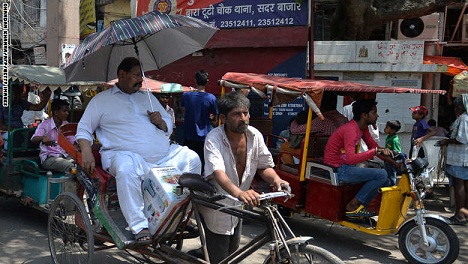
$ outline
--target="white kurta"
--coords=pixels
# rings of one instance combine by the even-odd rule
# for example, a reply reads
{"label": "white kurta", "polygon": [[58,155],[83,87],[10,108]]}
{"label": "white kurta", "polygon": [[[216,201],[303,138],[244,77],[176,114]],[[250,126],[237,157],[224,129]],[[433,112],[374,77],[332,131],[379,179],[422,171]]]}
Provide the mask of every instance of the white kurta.
{"label": "white kurta", "polygon": [[[118,87],[114,87],[98,94],[90,101],[78,125],[76,139],[85,139],[93,143],[93,132],[95,132],[98,139],[102,146],[100,153],[103,168],[107,170],[116,177],[117,188],[121,210],[132,232],[136,234],[144,228],[148,228],[148,222],[143,213],[143,198],[141,190],[141,177],[147,174],[152,166],[175,166],[182,172],[201,173],[201,163],[197,154],[185,147],[177,145],[171,145],[167,136],[172,133],[172,121],[170,116],[155,97],[151,94],[149,99],[148,94],[142,91],[131,94],[123,93]],[[161,130],[151,123],[146,110],[151,110],[150,99],[155,110],[160,113],[168,128],[167,133]]]}

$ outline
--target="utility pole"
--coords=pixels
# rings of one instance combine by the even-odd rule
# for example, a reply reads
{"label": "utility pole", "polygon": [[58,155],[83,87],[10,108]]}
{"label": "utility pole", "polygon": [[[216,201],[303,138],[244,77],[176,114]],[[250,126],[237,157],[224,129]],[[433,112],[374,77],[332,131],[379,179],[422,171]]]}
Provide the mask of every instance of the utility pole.
{"label": "utility pole", "polygon": [[47,66],[60,66],[62,63],[62,47],[69,45],[78,45],[80,40],[80,1],[74,0],[48,0],[47,3]]}
{"label": "utility pole", "polygon": [[3,87],[2,91],[3,107],[8,107],[9,103],[8,87],[9,71],[8,73],[10,61],[10,49],[11,45],[10,36],[10,18],[9,14],[10,10],[10,0],[3,0],[2,3],[2,61],[3,65],[2,70],[2,81]]}

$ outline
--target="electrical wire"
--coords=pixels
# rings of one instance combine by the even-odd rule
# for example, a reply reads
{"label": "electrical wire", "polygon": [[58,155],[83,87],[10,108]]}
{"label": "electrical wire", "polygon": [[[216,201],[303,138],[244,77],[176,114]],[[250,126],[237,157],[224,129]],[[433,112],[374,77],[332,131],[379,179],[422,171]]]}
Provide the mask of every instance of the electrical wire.
{"label": "electrical wire", "polygon": [[[13,0],[12,3],[16,12],[11,14],[14,16],[10,16],[10,19],[17,19],[13,21],[15,22],[19,25],[25,25],[33,31],[35,33],[31,33],[26,31],[23,32],[29,40],[35,40],[31,42],[31,46],[33,47],[37,46],[41,46],[45,40],[45,36],[36,30],[36,28],[31,25],[30,22],[36,24],[38,24],[38,20],[33,20],[27,12],[24,17],[21,11],[19,10],[21,10]],[[26,6],[36,10],[45,10],[40,8],[39,8],[28,5],[22,4]],[[12,35],[17,34],[16,37],[20,39],[21,39],[21,35],[16,32],[12,32]],[[29,50],[27,49],[20,49],[16,47],[14,49],[25,52],[23,51]],[[40,15],[36,16],[40,19]],[[35,35],[39,37],[39,38],[35,37]],[[29,22],[28,20],[27,18],[29,18]]]}

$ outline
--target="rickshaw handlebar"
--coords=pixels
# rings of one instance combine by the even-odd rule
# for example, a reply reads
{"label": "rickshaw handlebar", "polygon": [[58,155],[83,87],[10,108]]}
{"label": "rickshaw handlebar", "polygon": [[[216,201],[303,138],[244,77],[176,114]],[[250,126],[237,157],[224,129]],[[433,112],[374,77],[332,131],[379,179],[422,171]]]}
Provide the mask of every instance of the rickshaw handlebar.
{"label": "rickshaw handlebar", "polygon": [[[275,198],[284,197],[292,198],[294,195],[286,191],[276,191],[278,192],[274,192],[264,193],[260,194],[260,201],[267,200]],[[229,199],[233,201],[240,202],[241,202],[239,199],[231,195],[227,194],[220,194],[212,196],[208,199],[213,202],[214,202],[225,199]]]}

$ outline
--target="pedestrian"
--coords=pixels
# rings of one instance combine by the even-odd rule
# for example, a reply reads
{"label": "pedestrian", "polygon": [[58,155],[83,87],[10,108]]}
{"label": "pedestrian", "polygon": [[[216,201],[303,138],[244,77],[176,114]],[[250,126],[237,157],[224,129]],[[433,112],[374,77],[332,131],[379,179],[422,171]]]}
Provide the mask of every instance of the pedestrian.
{"label": "pedestrian", "polygon": [[[21,118],[23,123],[24,127],[28,127],[35,126],[38,124],[35,122],[41,122],[47,118],[48,118],[48,114],[45,113],[44,109],[40,109],[42,110],[34,111],[29,111],[27,110],[23,111],[23,114]],[[41,100],[37,93],[38,92],[37,87],[31,86],[30,85],[30,89],[27,95],[27,101],[33,104],[39,104]]]}
{"label": "pedestrian", "polygon": [[447,137],[448,133],[449,133],[446,129],[442,127],[438,127],[437,124],[437,122],[433,119],[431,119],[427,122],[430,127],[435,130],[435,135],[433,136],[446,137]]}
{"label": "pedestrian", "polygon": [[[409,152],[409,156],[412,160],[416,157],[424,157],[424,151],[420,149],[423,141],[435,135],[435,130],[428,125],[424,118],[428,115],[428,109],[424,106],[417,106],[409,108],[412,112],[412,118],[416,121],[412,129],[411,142],[411,146]],[[416,151],[418,153],[413,153]]]}
{"label": "pedestrian", "polygon": [[[168,137],[172,132],[172,121],[170,116],[153,95],[141,90],[142,84],[142,70],[138,58],[128,57],[123,59],[117,69],[118,82],[111,88],[99,93],[91,99],[78,125],[76,136],[82,155],[82,168],[88,173],[93,174],[95,167],[95,160],[90,146],[94,141],[94,132],[102,145],[100,152],[102,168],[115,176],[119,202],[122,213],[126,220],[130,231],[135,235],[136,244],[149,244],[151,240],[151,235],[148,228],[148,220],[143,213],[144,203],[141,187],[142,179],[151,173],[151,168],[157,166],[163,167],[168,166],[176,167],[182,173],[201,174],[201,162],[194,151],[176,144],[170,144]],[[154,107],[154,112],[149,111]]]}
{"label": "pedestrian", "polygon": [[451,176],[451,181],[455,190],[455,214],[450,219],[453,224],[466,224],[468,219],[468,116],[467,112],[468,108],[468,94],[463,94],[462,96],[458,97],[454,100],[455,111],[458,117],[451,126],[449,139],[445,139],[440,141],[441,146],[447,145],[446,168],[445,172]]}
{"label": "pedestrian", "polygon": [[[288,183],[280,178],[275,172],[273,159],[264,142],[262,134],[255,128],[249,125],[249,112],[250,102],[243,94],[234,92],[225,95],[219,102],[219,116],[221,120],[221,125],[215,128],[207,135],[204,147],[205,153],[205,178],[213,179],[219,193],[232,195],[244,203],[251,206],[258,206],[260,202],[258,193],[251,189],[251,183],[256,173],[277,189],[287,188]],[[239,246],[242,224],[238,217],[205,207],[201,207],[200,212],[202,216],[206,239],[206,244],[211,263],[218,263],[236,250]],[[227,199],[220,201],[228,206],[233,206],[235,202]]]}
{"label": "pedestrian", "polygon": [[[192,92],[185,92],[182,97],[181,107],[184,107],[184,145],[193,150],[198,154],[202,162],[202,169],[203,171],[204,157],[204,153],[203,149],[205,138],[208,133],[211,129],[212,123],[217,123],[217,119],[218,111],[216,103],[216,97],[212,94],[204,91],[208,81],[208,72],[201,70],[195,73],[196,91]],[[213,118],[210,120],[210,114],[213,114]]]}
{"label": "pedestrian", "polygon": [[[12,130],[16,128],[23,128],[24,126],[23,122],[21,118],[24,111],[38,111],[42,110],[46,106],[52,93],[49,87],[42,92],[43,96],[42,100],[39,103],[35,104],[28,102],[23,96],[23,86],[16,83],[12,85],[12,89],[11,93],[12,95],[10,109],[8,107],[0,106],[0,131],[2,131],[2,137],[4,140],[4,149],[7,149],[8,145],[8,131],[8,127]],[[22,142],[23,138],[14,138],[15,143],[19,144]],[[10,127],[7,126],[10,121]],[[12,118],[9,120],[10,116]]]}
{"label": "pedestrian", "polygon": [[175,140],[175,131],[176,127],[175,120],[175,113],[173,108],[169,106],[170,94],[168,93],[153,93],[158,99],[161,104],[166,111],[171,117],[171,119],[173,127],[173,131],[169,137],[171,140],[171,141]]}

